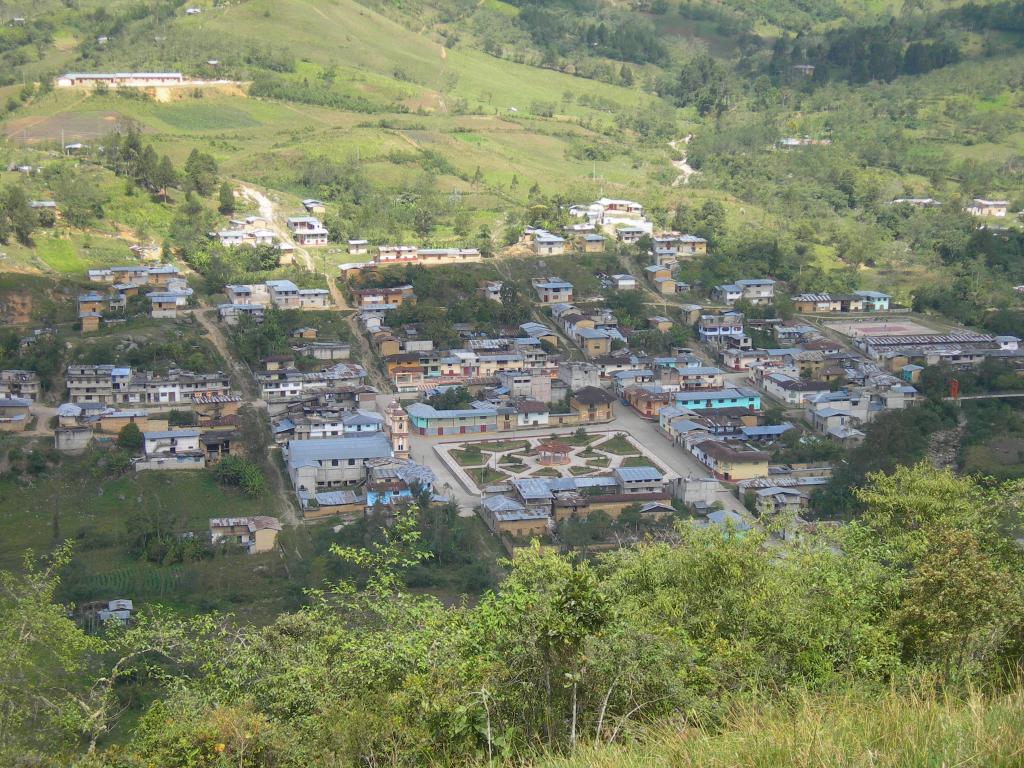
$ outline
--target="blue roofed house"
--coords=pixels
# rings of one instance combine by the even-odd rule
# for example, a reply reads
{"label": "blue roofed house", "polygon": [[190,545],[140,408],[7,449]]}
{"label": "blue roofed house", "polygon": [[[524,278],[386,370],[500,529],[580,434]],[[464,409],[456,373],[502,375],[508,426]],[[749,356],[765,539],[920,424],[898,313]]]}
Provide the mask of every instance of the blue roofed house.
{"label": "blue roofed house", "polygon": [[492,407],[440,410],[424,403],[413,403],[406,408],[410,421],[412,431],[416,434],[424,436],[438,436],[497,432],[497,409]]}
{"label": "blue roofed house", "polygon": [[532,284],[541,302],[545,304],[553,304],[562,302],[571,303],[573,299],[573,288],[572,284],[554,276],[542,278],[533,278]]}
{"label": "blue roofed house", "polygon": [[286,454],[286,464],[289,476],[296,491],[304,490],[311,493],[358,484],[365,479],[367,464],[373,460],[393,457],[389,439],[380,432],[358,439],[344,437],[313,440],[292,440],[287,443]]}
{"label": "blue roofed house", "polygon": [[540,255],[559,255],[565,253],[565,242],[564,238],[553,234],[545,230],[540,229],[533,231],[533,249],[535,254]]}
{"label": "blue roofed house", "polygon": [[731,306],[741,299],[743,294],[742,288],[736,284],[720,284],[713,287],[712,294],[712,300]]}

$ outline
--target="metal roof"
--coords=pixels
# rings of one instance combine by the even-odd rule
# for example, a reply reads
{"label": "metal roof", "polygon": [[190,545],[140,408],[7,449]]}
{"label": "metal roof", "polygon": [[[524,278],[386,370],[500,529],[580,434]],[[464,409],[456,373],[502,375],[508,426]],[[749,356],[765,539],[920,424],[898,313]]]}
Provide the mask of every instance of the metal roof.
{"label": "metal roof", "polygon": [[344,438],[332,438],[312,440],[291,440],[288,444],[288,466],[293,467],[314,465],[323,460],[342,459],[353,459],[362,460],[374,458],[387,458],[391,456],[391,447],[387,438],[379,433],[362,439]]}
{"label": "metal roof", "polygon": [[518,493],[525,499],[552,499],[552,493],[548,483],[541,479],[525,478],[515,479],[512,482]]}
{"label": "metal roof", "polygon": [[620,467],[613,470],[617,478],[622,482],[634,482],[661,481],[662,477],[662,473],[652,466],[645,466],[641,467]]}

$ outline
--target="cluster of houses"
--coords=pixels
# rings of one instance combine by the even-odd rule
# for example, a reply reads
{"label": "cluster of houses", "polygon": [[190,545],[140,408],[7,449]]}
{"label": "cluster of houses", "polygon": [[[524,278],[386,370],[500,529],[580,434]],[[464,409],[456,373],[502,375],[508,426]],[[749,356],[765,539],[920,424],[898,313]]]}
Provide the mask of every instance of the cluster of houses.
{"label": "cluster of houses", "polygon": [[[366,378],[366,370],[360,365],[348,362],[335,362],[317,370],[300,370],[296,368],[294,355],[275,355],[264,359],[263,370],[255,372],[255,376],[263,399],[269,402],[286,402],[317,393],[362,386]],[[301,345],[297,350],[305,348]]]}
{"label": "cluster of houses", "polygon": [[641,514],[656,519],[674,512],[671,502],[672,497],[661,472],[653,466],[619,467],[606,474],[594,476],[559,478],[521,478],[483,488],[479,509],[482,518],[492,531],[521,539],[549,535],[565,520],[584,519],[592,512],[599,509],[614,519],[633,504],[639,506]]}
{"label": "cluster of houses", "polygon": [[331,516],[349,521],[377,511],[385,513],[423,493],[435,502],[445,500],[433,492],[436,478],[430,469],[409,459],[409,416],[397,401],[392,401],[381,414],[357,407],[351,408],[342,405],[306,404],[302,411],[292,410],[274,422],[275,435],[283,448],[287,471],[306,519],[319,519]]}
{"label": "cluster of houses", "polygon": [[[377,247],[372,259],[368,261],[343,263],[338,266],[343,274],[348,274],[358,270],[381,266],[412,264],[423,266],[434,266],[464,263],[473,263],[483,260],[479,250],[475,248],[421,248],[415,245],[382,245]],[[369,256],[369,242],[363,239],[349,239],[347,245],[348,254],[352,256]]]}
{"label": "cluster of houses", "polygon": [[[94,440],[110,442],[129,423],[135,424],[144,434],[159,434],[168,431],[167,416],[156,415],[171,410],[191,412],[198,427],[192,436],[175,434],[171,442],[146,442],[145,458],[152,459],[189,453],[202,454],[202,460],[193,459],[192,463],[202,466],[228,452],[232,431],[238,425],[237,412],[241,404],[241,397],[231,390],[228,376],[221,372],[203,374],[174,369],[164,375],[108,364],[70,364],[64,374],[69,399],[57,409],[58,426],[55,430],[55,446],[62,450],[80,450]],[[182,466],[168,467],[169,461],[157,461],[150,466],[143,465],[136,468],[186,468]]]}
{"label": "cluster of houses", "polygon": [[[974,198],[964,208],[965,212],[976,217],[983,217],[1006,218],[1009,212],[1010,200]],[[929,197],[920,198],[912,197],[903,197],[892,199],[890,205],[907,205],[917,208],[934,208],[942,206],[941,202]]]}
{"label": "cluster of houses", "polygon": [[290,243],[279,241],[266,218],[258,215],[250,215],[243,218],[229,220],[227,229],[209,233],[210,237],[218,240],[221,245],[227,247],[250,246],[273,246],[279,251],[278,264],[283,267],[294,263],[294,246]]}
{"label": "cluster of houses", "polygon": [[94,290],[79,295],[77,300],[78,316],[83,333],[97,331],[102,319],[110,320],[110,313],[126,310],[128,299],[143,294],[150,302],[150,315],[155,318],[176,319],[180,311],[187,307],[193,292],[176,266],[168,264],[117,266],[87,270],[88,282],[108,286],[105,293]]}
{"label": "cluster of houses", "polygon": [[228,324],[237,324],[240,317],[247,316],[258,322],[262,321],[267,308],[272,306],[278,309],[325,310],[331,307],[330,294],[328,290],[323,288],[299,288],[293,281],[285,279],[275,279],[256,284],[230,284],[224,287],[229,302],[218,305],[218,312],[221,320]]}

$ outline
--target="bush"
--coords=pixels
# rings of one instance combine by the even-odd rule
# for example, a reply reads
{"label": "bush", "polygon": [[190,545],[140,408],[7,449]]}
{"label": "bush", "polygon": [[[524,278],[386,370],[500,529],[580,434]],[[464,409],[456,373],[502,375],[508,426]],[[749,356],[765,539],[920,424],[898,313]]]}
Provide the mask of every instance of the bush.
{"label": "bush", "polygon": [[117,446],[132,453],[139,453],[142,451],[144,442],[142,433],[136,423],[128,423],[119,432],[117,440]]}
{"label": "bush", "polygon": [[266,491],[266,481],[261,469],[254,463],[241,457],[229,455],[221,459],[214,469],[214,475],[221,484],[240,488],[249,498],[260,498]]}

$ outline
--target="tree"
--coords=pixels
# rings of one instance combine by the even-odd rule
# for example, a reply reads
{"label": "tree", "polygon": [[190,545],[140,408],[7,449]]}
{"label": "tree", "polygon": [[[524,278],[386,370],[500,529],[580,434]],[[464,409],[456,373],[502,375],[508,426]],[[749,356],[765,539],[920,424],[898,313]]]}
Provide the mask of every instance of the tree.
{"label": "tree", "polygon": [[55,753],[72,744],[85,724],[76,701],[86,695],[87,685],[84,679],[89,655],[101,650],[102,643],[99,638],[89,636],[68,617],[66,609],[54,601],[62,570],[70,563],[71,555],[70,544],[63,544],[40,562],[31,551],[26,551],[20,575],[0,570],[0,642],[4,649],[0,659],[0,763],[15,765],[28,755]]}
{"label": "tree", "polygon": [[48,182],[52,189],[59,204],[64,221],[78,228],[88,227],[97,219],[102,218],[106,197],[101,188],[90,178],[82,173],[78,173],[71,166],[61,165],[47,172]]}
{"label": "tree", "polygon": [[3,223],[0,227],[0,235],[10,232],[14,234],[17,240],[24,245],[30,245],[32,232],[38,225],[36,213],[29,205],[27,194],[21,186],[9,186],[0,199],[0,219]]}
{"label": "tree", "polygon": [[140,453],[143,448],[143,435],[137,424],[130,422],[120,429],[117,439],[117,446],[134,454]]}
{"label": "tree", "polygon": [[167,200],[167,192],[168,188],[178,185],[178,174],[170,158],[165,154],[160,160],[156,168],[153,179],[155,188],[164,202]]}
{"label": "tree", "polygon": [[719,115],[727,107],[730,94],[729,75],[724,66],[707,54],[699,54],[684,65],[675,83],[675,98],[681,106],[695,106],[700,115]]}
{"label": "tree", "polygon": [[216,160],[209,154],[193,149],[190,153],[185,164],[185,175],[191,187],[199,194],[205,197],[211,194],[216,182],[218,171]]}
{"label": "tree", "polygon": [[222,184],[219,191],[219,205],[218,210],[223,215],[230,215],[234,213],[235,209],[235,199],[233,189],[229,182],[225,180]]}
{"label": "tree", "polygon": [[1020,483],[993,490],[981,486],[972,479],[937,470],[922,462],[912,467],[900,466],[890,475],[876,474],[869,476],[869,484],[856,495],[867,506],[862,521],[851,526],[850,549],[890,565],[885,592],[893,596],[892,620],[907,659],[937,665],[946,681],[963,680],[1014,645],[1012,634],[1024,619],[1024,584],[1020,576],[1024,558],[999,532],[997,519],[991,509],[1021,503],[1006,494],[1018,492]]}
{"label": "tree", "polygon": [[144,148],[135,171],[135,179],[136,183],[143,187],[155,192],[159,189],[158,178],[159,159],[157,154],[152,145],[147,144]]}
{"label": "tree", "polygon": [[413,216],[413,230],[422,238],[428,237],[433,230],[435,223],[435,218],[433,213],[427,206],[418,206],[414,209]]}

